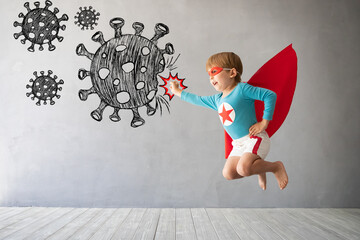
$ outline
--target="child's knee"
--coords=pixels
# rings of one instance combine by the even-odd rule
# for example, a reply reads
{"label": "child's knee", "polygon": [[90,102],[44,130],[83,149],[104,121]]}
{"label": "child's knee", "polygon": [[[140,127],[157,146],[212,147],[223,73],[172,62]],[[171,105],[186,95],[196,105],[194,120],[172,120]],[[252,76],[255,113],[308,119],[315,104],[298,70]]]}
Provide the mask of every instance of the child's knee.
{"label": "child's knee", "polygon": [[234,180],[236,177],[233,171],[227,168],[224,168],[222,172],[223,175],[225,179],[230,180]]}
{"label": "child's knee", "polygon": [[249,170],[251,170],[250,165],[246,164],[242,164],[240,162],[237,166],[236,171],[237,169],[238,174],[242,175],[243,176],[249,176],[251,175],[251,171]]}

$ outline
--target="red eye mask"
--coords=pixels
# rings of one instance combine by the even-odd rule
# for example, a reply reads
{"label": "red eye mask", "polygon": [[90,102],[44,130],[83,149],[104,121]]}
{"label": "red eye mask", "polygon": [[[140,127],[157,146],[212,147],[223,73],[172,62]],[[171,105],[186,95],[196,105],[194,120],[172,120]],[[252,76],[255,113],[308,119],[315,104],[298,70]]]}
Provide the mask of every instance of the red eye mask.
{"label": "red eye mask", "polygon": [[209,76],[211,76],[211,77],[216,75],[220,73],[223,69],[224,68],[218,67],[212,67],[208,72]]}
{"label": "red eye mask", "polygon": [[231,68],[224,68],[218,67],[215,67],[211,68],[208,72],[209,76],[212,77],[220,73],[221,71],[226,70],[231,70]]}

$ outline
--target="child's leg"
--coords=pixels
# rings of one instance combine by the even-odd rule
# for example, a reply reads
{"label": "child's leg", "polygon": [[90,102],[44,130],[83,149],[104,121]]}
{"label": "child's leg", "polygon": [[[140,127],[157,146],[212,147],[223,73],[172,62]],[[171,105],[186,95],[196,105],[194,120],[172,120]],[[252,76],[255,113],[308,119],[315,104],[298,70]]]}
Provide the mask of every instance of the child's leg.
{"label": "child's leg", "polygon": [[[240,175],[237,171],[237,166],[240,159],[240,157],[234,156],[230,157],[229,157],[226,162],[223,169],[223,176],[228,180],[232,180],[241,178],[244,177]],[[260,187],[264,190],[266,189],[266,173],[262,173],[260,174],[259,175],[259,183]]]}
{"label": "child's leg", "polygon": [[233,156],[228,158],[225,164],[222,172],[224,177],[228,180],[232,180],[240,178],[244,177],[240,175],[239,175],[237,171],[236,172],[236,168],[240,159],[241,158],[237,156]]}
{"label": "child's leg", "polygon": [[263,190],[266,190],[266,173],[261,173],[258,175],[258,179],[259,185]]}
{"label": "child's leg", "polygon": [[262,159],[257,155],[255,154],[250,153],[247,153],[243,154],[238,162],[236,169],[239,175],[244,176],[250,176],[256,174],[260,174],[268,172],[273,172],[278,182],[280,189],[284,189],[286,186],[288,182],[288,177],[284,166],[281,161],[275,162],[269,162]]}

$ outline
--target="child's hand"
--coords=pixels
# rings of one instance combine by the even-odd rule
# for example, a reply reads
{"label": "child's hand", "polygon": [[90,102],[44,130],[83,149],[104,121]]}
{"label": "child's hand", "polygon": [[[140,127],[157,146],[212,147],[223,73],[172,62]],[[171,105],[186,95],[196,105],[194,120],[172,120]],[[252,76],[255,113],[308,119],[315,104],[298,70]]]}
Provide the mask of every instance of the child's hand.
{"label": "child's hand", "polygon": [[181,92],[183,91],[179,88],[179,83],[176,81],[172,82],[170,82],[170,88],[171,92],[179,97],[181,96]]}
{"label": "child's hand", "polygon": [[250,127],[249,131],[249,135],[252,136],[253,136],[265,130],[267,127],[269,123],[269,120],[263,119],[262,121],[255,124]]}

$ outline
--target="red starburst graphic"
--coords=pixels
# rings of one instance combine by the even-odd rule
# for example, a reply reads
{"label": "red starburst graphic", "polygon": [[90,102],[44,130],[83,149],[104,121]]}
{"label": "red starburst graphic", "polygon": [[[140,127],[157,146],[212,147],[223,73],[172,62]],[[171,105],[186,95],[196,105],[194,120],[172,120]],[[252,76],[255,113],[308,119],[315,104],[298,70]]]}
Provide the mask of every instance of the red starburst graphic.
{"label": "red starburst graphic", "polygon": [[171,73],[169,73],[169,77],[167,78],[165,78],[161,76],[159,77],[166,83],[162,85],[159,86],[162,87],[165,89],[165,94],[163,95],[168,95],[171,101],[174,96],[169,89],[170,87],[170,82],[178,81],[180,86],[179,87],[183,90],[187,88],[188,87],[183,85],[183,80],[184,82],[185,78],[183,79],[178,78],[178,73],[174,76],[173,77]]}

